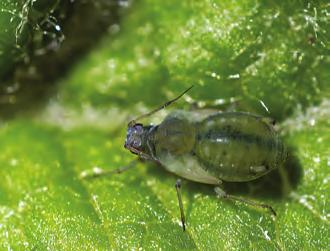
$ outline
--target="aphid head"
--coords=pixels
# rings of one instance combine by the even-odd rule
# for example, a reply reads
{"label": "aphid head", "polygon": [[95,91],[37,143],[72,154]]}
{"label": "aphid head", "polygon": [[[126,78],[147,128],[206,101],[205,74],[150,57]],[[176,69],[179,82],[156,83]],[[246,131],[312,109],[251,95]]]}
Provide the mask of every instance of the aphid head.
{"label": "aphid head", "polygon": [[150,155],[148,153],[148,149],[146,153],[145,140],[147,136],[148,127],[144,127],[143,124],[137,123],[135,122],[147,117],[148,117],[161,110],[175,102],[180,98],[194,86],[191,86],[174,99],[168,101],[161,106],[147,113],[143,114],[139,116],[133,120],[131,120],[128,124],[127,134],[125,142],[124,147],[129,150],[133,153],[145,158],[150,159]]}
{"label": "aphid head", "polygon": [[143,125],[139,123],[134,123],[136,124],[129,125],[127,130],[127,134],[125,142],[124,147],[129,150],[133,153],[138,154],[143,151],[143,143],[144,129]]}

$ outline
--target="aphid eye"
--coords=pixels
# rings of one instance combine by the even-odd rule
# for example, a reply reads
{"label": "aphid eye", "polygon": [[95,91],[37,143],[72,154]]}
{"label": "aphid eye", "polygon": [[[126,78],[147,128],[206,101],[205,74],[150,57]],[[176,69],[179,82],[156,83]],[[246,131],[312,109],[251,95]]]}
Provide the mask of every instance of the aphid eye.
{"label": "aphid eye", "polygon": [[141,134],[142,134],[143,130],[143,125],[141,124],[136,124],[135,123],[134,128],[136,132],[136,133]]}

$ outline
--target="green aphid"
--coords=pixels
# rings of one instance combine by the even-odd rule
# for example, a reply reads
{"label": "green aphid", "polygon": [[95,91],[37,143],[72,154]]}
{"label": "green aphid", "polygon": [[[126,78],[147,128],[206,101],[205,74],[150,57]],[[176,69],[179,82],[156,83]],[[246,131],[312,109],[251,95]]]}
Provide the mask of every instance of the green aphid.
{"label": "green aphid", "polygon": [[[230,182],[244,182],[253,180],[263,176],[283,164],[286,159],[287,153],[273,125],[273,120],[249,113],[237,112],[216,112],[204,109],[192,111],[177,110],[171,113],[158,125],[151,125],[145,126],[137,121],[153,114],[174,102],[191,89],[191,87],[176,98],[166,103],[162,106],[129,122],[124,147],[143,159],[154,161],[169,171],[183,178],[196,182],[215,185],[215,192],[221,197],[240,201],[255,206],[269,209],[276,216],[275,212],[271,206],[227,194],[219,186],[223,181]],[[133,164],[113,171],[94,170],[92,174],[87,173],[83,175],[94,177],[111,173],[120,173],[134,166]],[[182,226],[185,231],[185,219],[180,189],[182,181],[178,180],[176,184],[177,193],[181,215]]]}

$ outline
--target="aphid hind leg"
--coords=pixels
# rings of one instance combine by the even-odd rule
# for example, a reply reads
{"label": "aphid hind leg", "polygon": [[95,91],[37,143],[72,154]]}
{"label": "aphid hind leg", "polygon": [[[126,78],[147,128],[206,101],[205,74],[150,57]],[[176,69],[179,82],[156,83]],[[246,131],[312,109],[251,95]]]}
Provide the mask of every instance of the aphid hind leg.
{"label": "aphid hind leg", "polygon": [[177,194],[178,200],[180,211],[181,219],[183,230],[184,232],[185,230],[185,217],[183,205],[182,201],[181,190],[181,181],[179,178],[176,182],[175,186]]}
{"label": "aphid hind leg", "polygon": [[266,204],[256,202],[251,200],[245,199],[235,196],[227,194],[224,190],[219,187],[215,187],[215,191],[217,195],[221,198],[228,199],[241,202],[252,206],[257,207],[263,208],[269,210],[272,214],[272,215],[276,216],[276,213],[274,209],[270,206]]}
{"label": "aphid hind leg", "polygon": [[107,170],[99,168],[94,168],[90,170],[86,170],[80,173],[80,178],[83,179],[90,179],[108,176],[114,174],[119,174],[135,167],[137,163],[138,159],[130,162],[128,165],[120,167],[116,169],[111,170]]}

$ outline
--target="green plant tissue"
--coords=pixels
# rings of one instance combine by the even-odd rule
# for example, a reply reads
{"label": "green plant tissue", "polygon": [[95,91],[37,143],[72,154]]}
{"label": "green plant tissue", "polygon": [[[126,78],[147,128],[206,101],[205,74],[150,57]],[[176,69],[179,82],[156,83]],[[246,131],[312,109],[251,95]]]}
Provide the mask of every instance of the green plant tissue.
{"label": "green plant tissue", "polygon": [[[57,76],[55,92],[33,113],[19,113],[11,120],[2,120],[0,126],[0,250],[248,250],[328,250],[330,243],[330,89],[329,20],[330,6],[327,1],[222,1],[212,0],[190,1],[160,1],[142,0],[134,1],[122,17],[119,24],[111,26],[102,39],[64,75]],[[135,168],[124,173],[93,180],[82,180],[78,177],[82,171],[96,167],[110,170],[126,165],[136,157],[123,148],[127,122],[134,117],[159,106],[193,84],[194,88],[185,97],[153,117],[146,119],[144,123],[159,123],[172,109],[189,109],[188,100],[228,102],[231,98],[237,100],[236,109],[275,118],[279,132],[289,150],[289,158],[284,167],[254,182],[235,184],[225,184],[226,192],[271,205],[277,211],[277,217],[273,217],[266,211],[238,203],[217,198],[212,187],[183,180],[182,188],[184,208],[187,219],[187,229],[183,233],[175,188],[176,177],[154,163],[142,162]],[[3,55],[9,55],[9,44],[15,44],[15,39],[6,35],[1,28],[0,49]],[[0,26],[8,17],[9,5],[0,3]],[[19,23],[15,20],[11,29],[16,29]]]}
{"label": "green plant tissue", "polygon": [[42,0],[1,0],[0,3],[0,79],[6,76],[9,71],[14,68],[15,64],[21,62],[28,57],[27,50],[35,34],[44,32],[40,29],[40,24],[46,20],[49,15],[54,9],[60,0],[52,0],[48,1]]}

